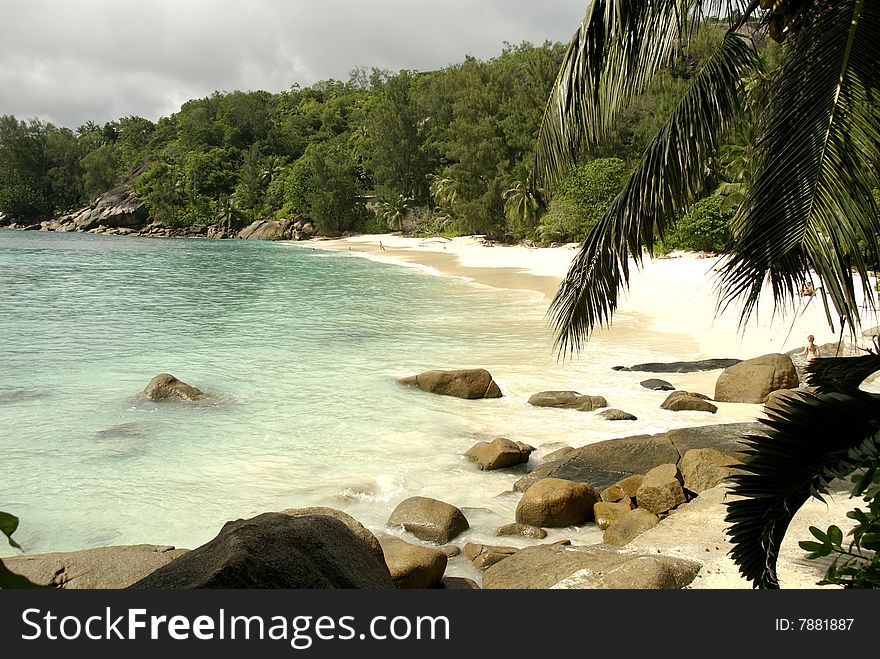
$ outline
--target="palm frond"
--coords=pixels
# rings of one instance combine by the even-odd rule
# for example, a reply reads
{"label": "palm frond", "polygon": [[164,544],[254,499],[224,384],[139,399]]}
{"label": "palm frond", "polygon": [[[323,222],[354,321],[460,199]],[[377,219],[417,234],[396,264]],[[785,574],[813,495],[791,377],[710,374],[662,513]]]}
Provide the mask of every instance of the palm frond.
{"label": "palm frond", "polygon": [[741,112],[743,75],[755,65],[755,53],[743,38],[734,32],[729,32],[715,51],[691,81],[689,88],[664,127],[652,141],[622,190],[580,247],[551,305],[549,313],[557,331],[556,347],[561,354],[578,351],[597,325],[609,324],[617,307],[619,290],[629,282],[629,254],[640,264],[643,248],[652,249],[656,235],[661,237],[676,215],[703,191],[709,160],[723,142],[724,136]]}
{"label": "palm frond", "polygon": [[731,524],[727,531],[733,545],[730,554],[743,576],[759,588],[779,588],[776,568],[780,547],[793,517],[810,496],[822,499],[832,479],[844,477],[865,464],[865,456],[877,455],[880,450],[880,402],[872,395],[862,392],[806,395],[784,399],[764,422],[768,427],[768,436],[750,435],[743,439],[748,446],[742,474],[731,477],[734,499],[728,503],[725,520]]}
{"label": "palm frond", "polygon": [[735,300],[744,302],[741,320],[744,324],[756,308],[764,283],[769,280],[776,308],[793,305],[810,269],[815,271],[838,316],[855,328],[859,321],[859,304],[852,271],[861,276],[863,297],[873,305],[875,296],[870,286],[869,270],[880,256],[876,238],[880,231],[880,218],[871,190],[878,185],[876,164],[880,161],[880,114],[876,111],[880,95],[880,69],[876,55],[880,50],[880,3],[863,0],[845,0],[821,4],[791,42],[768,100],[769,111],[759,127],[760,140],[756,149],[757,165],[748,194],[734,221],[735,240],[731,258],[721,271],[721,307],[725,307]]}
{"label": "palm frond", "polygon": [[814,360],[805,369],[809,384],[817,389],[817,393],[830,393],[834,392],[847,393],[859,388],[859,386],[867,377],[880,370],[880,356],[872,354],[862,356],[839,358],[822,358]]}
{"label": "palm frond", "polygon": [[545,110],[537,146],[537,171],[545,187],[550,189],[575,161],[583,141],[593,144],[601,142],[608,133],[618,112],[635,95],[645,90],[661,65],[667,62],[680,35],[681,23],[681,5],[688,5],[690,0],[661,0],[654,2],[639,0],[593,0],[583,21],[571,39]]}

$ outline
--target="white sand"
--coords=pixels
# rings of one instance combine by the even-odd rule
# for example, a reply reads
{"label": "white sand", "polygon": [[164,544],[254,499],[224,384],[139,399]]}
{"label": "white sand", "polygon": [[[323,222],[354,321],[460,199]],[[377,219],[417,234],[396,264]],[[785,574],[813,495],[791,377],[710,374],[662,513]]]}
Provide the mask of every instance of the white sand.
{"label": "white sand", "polygon": [[[835,342],[839,338],[828,325],[820,295],[802,298],[801,308],[774,315],[770,292],[763,296],[756,316],[741,329],[738,308],[717,314],[716,275],[717,259],[681,253],[673,258],[646,260],[643,270],[632,269],[633,278],[617,313],[619,321],[599,331],[605,343],[616,341],[645,350],[645,362],[726,358],[745,359],[802,347],[808,334],[813,334],[817,344]],[[363,235],[336,240],[319,240],[309,243],[316,248],[346,250],[377,260],[423,267],[437,274],[464,278],[485,286],[536,291],[535,301],[545,310],[575,254],[576,245],[553,248],[496,245],[488,246],[478,237],[420,239],[393,235]],[[731,549],[725,533],[723,488],[714,488],[633,543],[634,548],[694,559],[705,566],[691,588],[750,588],[726,553]],[[853,507],[844,487],[823,503],[811,499],[796,516],[783,545],[778,570],[783,588],[814,588],[824,572],[824,564],[806,560],[796,541],[810,538],[808,529],[812,524],[825,530],[830,523],[849,529],[845,513]],[[761,405],[719,404],[718,423],[756,419],[761,413]],[[713,391],[718,371],[675,376],[679,385],[694,391]],[[878,325],[877,313],[863,310],[863,328]],[[861,347],[871,347],[857,327],[855,342]]]}

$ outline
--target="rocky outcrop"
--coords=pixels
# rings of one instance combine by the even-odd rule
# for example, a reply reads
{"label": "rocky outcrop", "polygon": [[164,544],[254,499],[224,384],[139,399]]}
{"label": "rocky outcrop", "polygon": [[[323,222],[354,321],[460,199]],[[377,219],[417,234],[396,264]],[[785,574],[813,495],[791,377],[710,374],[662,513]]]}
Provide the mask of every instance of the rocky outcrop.
{"label": "rocky outcrop", "polygon": [[551,477],[592,484],[598,490],[603,490],[630,476],[647,473],[651,469],[661,464],[677,463],[685,452],[693,448],[714,448],[722,452],[736,453],[747,447],[741,441],[744,435],[766,435],[765,426],[759,422],[747,423],[723,424],[677,429],[653,435],[642,435],[606,440],[575,449],[564,449],[563,457],[545,462],[514,483],[513,489],[522,492],[538,480]]}
{"label": "rocky outcrop", "polygon": [[720,375],[716,383],[714,399],[720,402],[748,403],[759,404],[763,403],[771,392],[781,389],[790,389],[798,387],[800,380],[796,369],[792,361],[788,356],[776,353],[751,359],[725,369]]}
{"label": "rocky outcrop", "polygon": [[630,553],[601,545],[578,547],[542,545],[525,548],[487,569],[483,577],[483,589],[537,589],[560,588],[619,589],[677,589],[685,587],[694,579],[701,566],[697,562],[665,556]]}
{"label": "rocky outcrop", "polygon": [[141,396],[147,399],[158,402],[172,401],[189,402],[202,402],[212,399],[207,394],[167,373],[163,373],[154,377],[143,390]]}
{"label": "rocky outcrop", "polygon": [[467,451],[465,455],[480,466],[480,470],[491,470],[507,468],[528,462],[530,454],[534,451],[534,447],[528,445],[521,442],[515,442],[506,438],[498,437],[491,442],[480,442]]}
{"label": "rocky outcrop", "polygon": [[660,521],[658,516],[642,508],[635,508],[613,521],[603,533],[603,542],[608,545],[617,546],[624,546],[643,533],[658,525]]}
{"label": "rocky outcrop", "polygon": [[326,515],[294,516],[278,513],[265,513],[253,518],[228,522],[213,540],[187,553],[132,585],[134,589],[251,588],[270,588],[313,589],[346,588],[387,589],[393,587],[386,565],[380,564],[372,550],[340,520]]}
{"label": "rocky outcrop", "polygon": [[528,403],[534,406],[570,409],[581,411],[591,411],[608,406],[605,398],[601,396],[584,395],[574,391],[545,391],[534,394],[529,398]]}
{"label": "rocky outcrop", "polygon": [[707,400],[704,395],[683,391],[675,391],[667,396],[660,408],[672,411],[703,411],[712,413],[716,413],[718,408]]}
{"label": "rocky outcrop", "polygon": [[270,219],[261,219],[253,222],[238,232],[235,237],[239,239],[260,240],[305,240],[313,237],[317,231],[311,221],[291,219],[274,220]]}
{"label": "rocky outcrop", "polygon": [[592,485],[555,478],[540,479],[523,493],[516,509],[516,519],[518,523],[539,527],[561,527],[581,524],[592,518],[593,506],[599,498]]}
{"label": "rocky outcrop", "polygon": [[431,498],[417,496],[409,498],[398,504],[387,521],[388,526],[400,526],[418,538],[425,541],[444,545],[470,527],[467,519],[460,509],[450,504]]}
{"label": "rocky outcrop", "polygon": [[688,361],[683,361],[667,363],[647,363],[639,364],[629,367],[614,367],[613,370],[624,371],[659,373],[690,373],[721,369],[731,366],[742,361],[738,359],[708,359],[710,360]]}
{"label": "rocky outcrop", "polygon": [[151,222],[148,211],[142,200],[137,197],[129,185],[123,185],[101,195],[90,206],[57,219],[57,227],[53,230],[76,231],[88,231],[104,227],[108,229],[113,228],[121,228],[138,230]]}
{"label": "rocky outcrop", "polygon": [[657,435],[642,435],[602,441],[579,448],[564,458],[543,464],[513,484],[516,491],[523,491],[536,481],[548,477],[565,479],[577,482],[588,483],[601,490],[631,475],[643,474],[657,465],[677,461],[681,456],[664,433]]}
{"label": "rocky outcrop", "polygon": [[8,570],[27,579],[37,586],[67,589],[121,589],[129,586],[187,553],[187,549],[176,549],[170,546],[143,545],[95,548],[81,551],[23,555],[0,559]]}
{"label": "rocky outcrop", "polygon": [[409,543],[395,537],[384,535],[379,539],[394,586],[399,589],[415,589],[434,588],[439,586],[446,568],[448,559],[446,554],[439,550]]}
{"label": "rocky outcrop", "polygon": [[416,387],[424,391],[467,399],[497,398],[503,395],[488,370],[483,369],[443,370],[432,370],[398,380],[400,384]]}
{"label": "rocky outcrop", "polygon": [[283,223],[276,220],[257,220],[238,232],[237,238],[241,239],[258,240],[279,240],[289,238],[289,225],[286,221]]}

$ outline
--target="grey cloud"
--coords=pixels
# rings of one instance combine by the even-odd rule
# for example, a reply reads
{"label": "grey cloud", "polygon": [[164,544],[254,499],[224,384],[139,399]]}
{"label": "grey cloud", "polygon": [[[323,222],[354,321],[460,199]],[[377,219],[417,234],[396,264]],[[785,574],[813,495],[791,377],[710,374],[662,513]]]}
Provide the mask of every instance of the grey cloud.
{"label": "grey cloud", "polygon": [[544,3],[522,0],[447,0],[443,2],[417,0],[103,0],[0,0],[0,114],[14,114],[20,118],[38,117],[74,128],[88,120],[101,122],[133,114],[153,119],[175,112],[183,101],[216,91],[263,89],[273,92],[330,78],[345,80],[354,67],[430,70],[463,60],[466,54],[486,59],[500,53],[503,42],[567,41],[585,12],[588,0],[550,0]]}

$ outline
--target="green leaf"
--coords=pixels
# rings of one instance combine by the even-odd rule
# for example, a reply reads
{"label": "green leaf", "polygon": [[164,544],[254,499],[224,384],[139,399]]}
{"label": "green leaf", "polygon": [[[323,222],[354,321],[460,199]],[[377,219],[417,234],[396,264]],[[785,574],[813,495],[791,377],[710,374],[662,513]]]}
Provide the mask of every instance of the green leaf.
{"label": "green leaf", "polygon": [[840,546],[843,540],[843,534],[840,528],[833,524],[828,530],[828,538],[831,544],[835,546]]}
{"label": "green leaf", "polygon": [[809,530],[812,535],[818,539],[823,543],[826,543],[828,539],[828,534],[820,529],[810,525]]}

